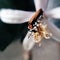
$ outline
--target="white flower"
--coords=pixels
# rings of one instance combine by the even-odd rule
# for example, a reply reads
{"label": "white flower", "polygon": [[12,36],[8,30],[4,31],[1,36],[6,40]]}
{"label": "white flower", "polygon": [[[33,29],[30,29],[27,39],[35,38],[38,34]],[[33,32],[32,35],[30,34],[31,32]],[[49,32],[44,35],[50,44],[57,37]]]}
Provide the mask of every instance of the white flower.
{"label": "white flower", "polygon": [[[33,15],[35,12],[32,12],[30,11],[29,13],[28,11],[21,11],[21,10],[12,10],[12,9],[1,9],[1,11],[0,11],[0,17],[1,19],[4,23],[9,23],[9,24],[20,24],[20,23],[25,23],[25,22],[28,22],[29,20]],[[49,19],[49,18],[60,19],[60,7],[58,7],[48,11],[46,9],[47,8],[48,0],[34,0],[35,6],[36,7],[36,11],[42,8],[43,9],[44,13],[46,16]],[[60,42],[60,30],[51,22],[49,20],[46,20],[47,24],[48,25],[49,29],[53,35],[54,35],[51,37],[56,40],[55,40]],[[33,42],[32,45],[30,44],[30,49],[27,50],[30,50],[31,48],[36,43],[31,40]],[[26,43],[27,46],[29,44],[28,41]],[[24,45],[24,42],[23,45]],[[27,39],[28,40],[28,39]],[[25,47],[26,47],[26,46]]]}

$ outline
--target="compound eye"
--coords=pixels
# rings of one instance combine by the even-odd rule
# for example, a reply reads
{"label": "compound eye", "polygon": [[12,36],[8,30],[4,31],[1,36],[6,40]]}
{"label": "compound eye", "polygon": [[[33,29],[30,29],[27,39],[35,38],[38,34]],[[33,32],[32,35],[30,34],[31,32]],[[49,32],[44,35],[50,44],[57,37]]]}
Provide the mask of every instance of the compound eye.
{"label": "compound eye", "polygon": [[30,23],[28,26],[28,29],[32,29],[33,27]]}

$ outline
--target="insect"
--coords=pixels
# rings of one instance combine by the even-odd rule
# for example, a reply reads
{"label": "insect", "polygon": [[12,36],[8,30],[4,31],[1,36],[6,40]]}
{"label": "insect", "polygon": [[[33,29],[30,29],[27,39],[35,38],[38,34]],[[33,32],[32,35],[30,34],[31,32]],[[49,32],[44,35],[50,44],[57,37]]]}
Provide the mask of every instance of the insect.
{"label": "insect", "polygon": [[30,36],[32,33],[32,35],[34,39],[34,41],[40,45],[41,45],[41,42],[43,38],[48,39],[53,35],[49,32],[48,33],[47,26],[47,25],[43,23],[46,23],[42,21],[47,18],[43,15],[43,10],[41,9],[39,9],[32,17],[29,21],[28,24],[28,28],[31,32]]}

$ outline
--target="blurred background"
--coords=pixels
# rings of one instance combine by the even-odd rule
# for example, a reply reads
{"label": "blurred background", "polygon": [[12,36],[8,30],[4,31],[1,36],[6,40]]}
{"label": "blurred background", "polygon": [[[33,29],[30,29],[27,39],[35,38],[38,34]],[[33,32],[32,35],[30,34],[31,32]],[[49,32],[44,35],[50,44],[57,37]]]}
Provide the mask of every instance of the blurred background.
{"label": "blurred background", "polygon": [[[28,30],[26,26],[27,26],[27,23],[21,24],[13,24],[15,25],[11,24],[2,23],[4,22],[0,21],[0,22],[0,60],[23,60],[23,50],[22,43],[23,39],[25,36]],[[42,42],[42,46],[40,47],[37,46],[39,45],[35,45],[33,49],[32,50],[32,60],[60,60],[60,43],[54,40],[55,39],[50,39],[48,40],[43,40]],[[22,10],[31,11],[35,11],[34,3],[33,0],[0,0],[0,9],[4,8],[8,8]],[[49,0],[48,5],[48,9],[47,7],[48,10],[56,7],[60,6],[60,0]],[[55,20],[53,22],[53,18],[52,21],[59,29],[60,27],[60,21],[58,20],[59,21]]]}

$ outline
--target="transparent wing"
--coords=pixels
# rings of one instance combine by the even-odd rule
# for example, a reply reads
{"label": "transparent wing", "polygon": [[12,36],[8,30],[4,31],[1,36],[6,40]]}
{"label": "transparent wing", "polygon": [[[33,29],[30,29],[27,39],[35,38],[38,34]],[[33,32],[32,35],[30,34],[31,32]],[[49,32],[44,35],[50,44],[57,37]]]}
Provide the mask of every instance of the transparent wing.
{"label": "transparent wing", "polygon": [[47,22],[48,28],[52,34],[52,38],[58,42],[60,42],[60,29],[53,24],[50,20],[46,20]]}
{"label": "transparent wing", "polygon": [[[48,25],[48,27],[52,34],[52,38],[58,42],[60,42],[60,30],[54,23],[49,20],[46,20]],[[46,11],[45,14],[46,14],[48,18],[60,19],[60,7],[56,7],[58,8],[55,8],[49,11]]]}
{"label": "transparent wing", "polygon": [[3,22],[13,24],[23,23],[29,21],[29,20],[34,13],[35,12],[31,12],[18,10],[6,9],[2,9],[0,12],[0,17]]}
{"label": "transparent wing", "polygon": [[48,4],[48,0],[34,0],[36,10],[38,10],[42,8],[43,10],[47,10],[46,9],[48,5],[46,4]]}
{"label": "transparent wing", "polygon": [[56,7],[58,8],[55,8],[49,11],[46,11],[45,13],[47,16],[48,17],[56,19],[60,19],[60,7]]}

